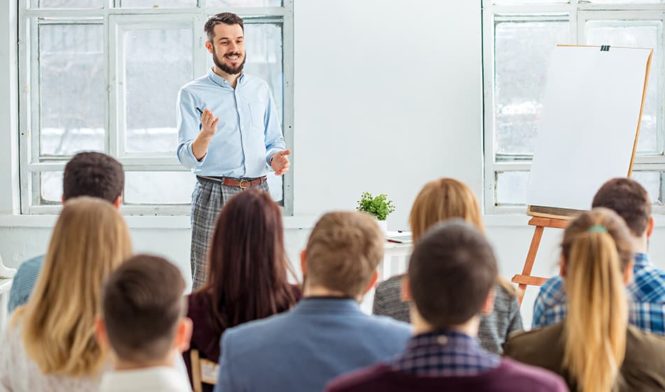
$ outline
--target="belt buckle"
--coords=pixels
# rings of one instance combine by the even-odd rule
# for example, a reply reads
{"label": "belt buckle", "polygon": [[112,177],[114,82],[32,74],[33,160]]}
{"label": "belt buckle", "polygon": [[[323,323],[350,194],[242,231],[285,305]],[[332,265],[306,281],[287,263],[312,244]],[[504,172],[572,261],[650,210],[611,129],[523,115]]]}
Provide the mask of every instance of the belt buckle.
{"label": "belt buckle", "polygon": [[[249,181],[245,180],[246,179],[241,179],[239,184],[239,188],[240,186],[241,190],[245,190],[245,189],[249,188]],[[247,184],[248,185],[243,185],[243,183]]]}

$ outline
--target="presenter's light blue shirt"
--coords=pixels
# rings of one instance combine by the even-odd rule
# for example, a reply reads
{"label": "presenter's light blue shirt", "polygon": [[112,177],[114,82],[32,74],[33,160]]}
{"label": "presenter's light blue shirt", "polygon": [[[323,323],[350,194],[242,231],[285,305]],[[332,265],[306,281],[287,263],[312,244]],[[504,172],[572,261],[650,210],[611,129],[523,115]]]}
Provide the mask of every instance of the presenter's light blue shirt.
{"label": "presenter's light blue shirt", "polygon": [[[216,74],[210,69],[207,74],[183,86],[178,94],[177,113],[178,141],[177,156],[181,164],[200,176],[218,176],[238,178],[252,178],[264,176],[270,169],[269,162],[273,154],[286,148],[276,107],[267,83],[259,78],[244,74],[240,76],[235,89],[224,79]],[[207,155],[198,162],[192,151],[192,144],[200,129],[200,114],[197,109],[202,111],[207,108],[219,119],[216,133],[210,142]]]}

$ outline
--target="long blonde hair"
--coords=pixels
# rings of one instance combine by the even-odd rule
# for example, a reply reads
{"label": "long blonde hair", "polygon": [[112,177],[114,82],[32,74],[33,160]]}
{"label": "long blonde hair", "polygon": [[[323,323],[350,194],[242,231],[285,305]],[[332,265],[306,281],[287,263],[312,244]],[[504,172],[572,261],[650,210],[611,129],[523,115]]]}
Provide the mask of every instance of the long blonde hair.
{"label": "long blonde hair", "polygon": [[484,227],[478,202],[473,192],[463,182],[450,178],[440,178],[427,183],[418,194],[413,204],[409,218],[409,222],[412,232],[413,241],[416,242],[430,227],[439,222],[453,218],[460,218],[475,226],[479,231],[484,232]]}
{"label": "long blonde hair", "polygon": [[[412,232],[412,238],[415,243],[431,227],[437,223],[450,219],[457,218],[462,219],[477,228],[480,232],[484,234],[484,226],[480,206],[474,193],[467,185],[457,180],[444,177],[428,182],[418,194],[410,212],[409,221]],[[508,293],[514,296],[517,294],[516,289],[506,280],[499,275],[496,282]]]}
{"label": "long blonde hair", "polygon": [[73,377],[94,375],[99,371],[106,358],[106,354],[97,343],[94,334],[94,321],[99,312],[102,281],[131,254],[131,246],[129,232],[124,220],[108,201],[86,197],[69,200],[65,205],[54,228],[42,269],[34,291],[27,304],[16,312],[14,322],[21,320],[23,342],[27,353],[44,373],[64,375]]}
{"label": "long blonde hair", "polygon": [[603,208],[597,208],[581,215],[571,223],[565,231],[562,243],[562,255],[566,270],[565,285],[567,296],[567,314],[564,324],[565,345],[563,366],[575,380],[579,391],[590,392],[611,390],[618,378],[621,365],[625,356],[626,332],[628,320],[627,300],[625,292],[624,272],[630,265],[633,255],[632,245],[629,232],[623,220],[613,211]]}

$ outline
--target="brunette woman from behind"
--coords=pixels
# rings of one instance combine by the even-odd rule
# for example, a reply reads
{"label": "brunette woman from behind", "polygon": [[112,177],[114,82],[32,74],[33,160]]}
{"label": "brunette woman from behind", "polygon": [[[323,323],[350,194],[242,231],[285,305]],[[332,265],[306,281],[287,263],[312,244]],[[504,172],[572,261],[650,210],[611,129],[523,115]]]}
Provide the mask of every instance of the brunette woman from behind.
{"label": "brunette woman from behind", "polygon": [[[267,317],[288,310],[300,299],[301,293],[297,286],[289,284],[288,275],[293,273],[284,248],[284,233],[280,209],[267,192],[259,190],[247,190],[233,197],[226,203],[218,216],[209,247],[207,280],[206,285],[188,297],[188,316],[194,322],[190,350],[183,353],[189,376],[192,381],[191,350],[197,350],[200,358],[216,362],[220,354],[220,338],[225,330],[243,323]],[[203,391],[211,391],[214,387],[204,384]]]}

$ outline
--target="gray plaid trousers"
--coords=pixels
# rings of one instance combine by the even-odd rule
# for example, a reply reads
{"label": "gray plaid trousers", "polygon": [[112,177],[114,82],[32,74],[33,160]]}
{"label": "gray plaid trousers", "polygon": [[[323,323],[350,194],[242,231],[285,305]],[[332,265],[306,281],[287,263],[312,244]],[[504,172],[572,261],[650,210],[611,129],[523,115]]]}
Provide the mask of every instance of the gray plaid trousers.
{"label": "gray plaid trousers", "polygon": [[[192,227],[191,250],[190,257],[192,276],[193,290],[200,288],[206,283],[207,277],[207,270],[208,250],[210,239],[213,233],[216,219],[224,204],[233,196],[243,191],[240,187],[232,187],[224,185],[219,181],[198,178],[192,197],[191,223]],[[251,188],[269,191],[267,181]]]}

